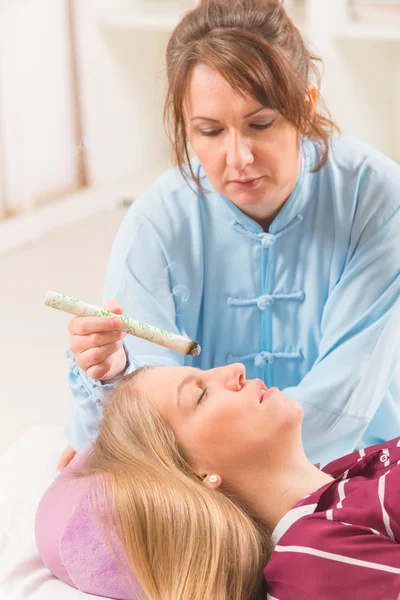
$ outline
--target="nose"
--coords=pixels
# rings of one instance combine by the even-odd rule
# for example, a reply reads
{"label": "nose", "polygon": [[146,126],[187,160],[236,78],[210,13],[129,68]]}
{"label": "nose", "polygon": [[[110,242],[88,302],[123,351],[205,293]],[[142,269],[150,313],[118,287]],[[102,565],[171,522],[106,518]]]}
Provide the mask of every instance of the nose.
{"label": "nose", "polygon": [[240,363],[236,363],[218,369],[219,373],[217,374],[220,379],[220,384],[229,389],[233,391],[239,391],[242,387],[246,380],[246,371],[244,365]]}
{"label": "nose", "polygon": [[233,132],[228,138],[228,145],[226,158],[227,166],[231,167],[236,172],[244,171],[245,167],[254,162],[254,156],[249,142],[238,133]]}

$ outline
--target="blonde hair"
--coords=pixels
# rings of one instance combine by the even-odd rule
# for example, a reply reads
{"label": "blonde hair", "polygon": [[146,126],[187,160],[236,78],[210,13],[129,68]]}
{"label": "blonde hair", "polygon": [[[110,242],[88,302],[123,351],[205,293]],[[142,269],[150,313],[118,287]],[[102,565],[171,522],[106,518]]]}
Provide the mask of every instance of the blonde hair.
{"label": "blonde hair", "polygon": [[262,572],[270,553],[270,537],[265,525],[229,493],[206,488],[199,477],[189,465],[171,430],[163,421],[155,406],[140,391],[140,377],[152,368],[147,367],[123,378],[106,407],[98,437],[80,475],[85,476],[100,476],[105,494],[100,500],[102,513],[111,515],[112,528],[122,544],[128,562],[149,600],[254,600],[265,597],[266,593]]}

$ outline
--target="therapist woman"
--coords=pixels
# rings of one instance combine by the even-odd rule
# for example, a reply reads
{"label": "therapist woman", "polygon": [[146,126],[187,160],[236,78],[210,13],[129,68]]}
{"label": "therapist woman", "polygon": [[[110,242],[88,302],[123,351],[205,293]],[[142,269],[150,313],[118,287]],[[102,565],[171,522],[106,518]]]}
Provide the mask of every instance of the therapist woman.
{"label": "therapist woman", "polygon": [[133,371],[143,365],[189,365],[205,369],[242,362],[249,378],[261,378],[268,387],[277,386],[285,396],[299,401],[304,407],[303,440],[308,459],[323,464],[356,449],[393,438],[400,433],[400,376],[394,376],[384,396],[367,395],[355,402],[353,394],[364,373],[377,340],[400,293],[400,166],[369,146],[336,134],[334,125],[322,111],[317,88],[309,82],[316,73],[315,60],[280,2],[263,0],[206,0],[185,15],[170,37],[166,57],[168,81],[165,115],[178,167],[163,174],[131,207],[117,235],[109,263],[104,297],[110,309],[199,341],[203,352],[196,358],[185,356],[131,336],[124,337],[115,318],[74,318],[70,323],[70,385],[74,396],[65,432],[70,444],[60,461],[60,468],[96,438],[105,400],[113,389],[113,377]]}

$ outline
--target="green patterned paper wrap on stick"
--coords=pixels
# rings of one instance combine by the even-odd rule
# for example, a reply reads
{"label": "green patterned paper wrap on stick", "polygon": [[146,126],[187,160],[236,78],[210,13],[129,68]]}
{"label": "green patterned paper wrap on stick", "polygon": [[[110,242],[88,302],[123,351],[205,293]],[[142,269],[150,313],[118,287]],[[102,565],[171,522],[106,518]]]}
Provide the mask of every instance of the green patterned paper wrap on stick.
{"label": "green patterned paper wrap on stick", "polygon": [[79,317],[107,317],[112,316],[120,319],[123,324],[123,330],[128,334],[136,336],[148,341],[165,347],[187,355],[198,356],[201,351],[200,345],[196,342],[185,337],[174,334],[154,326],[136,320],[125,315],[118,315],[104,309],[64,295],[49,290],[46,295],[44,303],[45,305]]}

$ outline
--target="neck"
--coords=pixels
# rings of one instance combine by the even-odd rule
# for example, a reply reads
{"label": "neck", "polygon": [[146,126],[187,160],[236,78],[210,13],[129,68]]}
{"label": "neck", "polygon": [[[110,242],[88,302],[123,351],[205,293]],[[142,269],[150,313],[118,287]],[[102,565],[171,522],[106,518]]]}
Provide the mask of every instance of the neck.
{"label": "neck", "polygon": [[286,185],[287,186],[280,190],[278,194],[275,198],[270,198],[266,207],[264,203],[254,206],[247,210],[245,208],[243,212],[261,226],[265,232],[268,232],[271,225],[293,192],[296,186],[300,176],[302,163],[300,152],[299,154],[297,168],[294,179]]}
{"label": "neck", "polygon": [[239,493],[246,503],[265,523],[272,533],[278,523],[301,499],[317,490],[334,479],[320,470],[309,461],[304,454],[286,465],[278,465],[269,469],[262,468],[257,472],[251,471],[246,481],[242,477]]}

